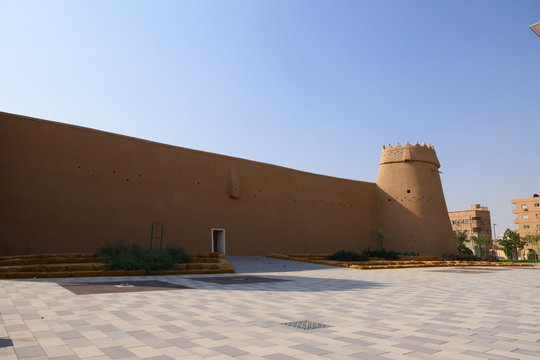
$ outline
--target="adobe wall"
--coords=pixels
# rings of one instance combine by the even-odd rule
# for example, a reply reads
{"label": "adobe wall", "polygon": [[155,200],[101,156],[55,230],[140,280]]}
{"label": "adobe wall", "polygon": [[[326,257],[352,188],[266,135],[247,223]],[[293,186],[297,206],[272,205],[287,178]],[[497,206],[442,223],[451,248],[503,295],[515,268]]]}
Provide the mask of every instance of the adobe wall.
{"label": "adobe wall", "polygon": [[271,252],[291,253],[300,252],[331,252],[341,249],[361,250],[376,245],[369,232],[375,228],[375,184],[317,175],[267,164],[171,146],[84,128],[0,112],[0,202],[0,255],[54,252],[92,252],[104,243],[118,240],[148,245],[152,221],[158,221],[164,225],[164,243],[178,243],[190,251],[211,251],[211,228],[226,228],[226,249],[228,255],[261,255]]}

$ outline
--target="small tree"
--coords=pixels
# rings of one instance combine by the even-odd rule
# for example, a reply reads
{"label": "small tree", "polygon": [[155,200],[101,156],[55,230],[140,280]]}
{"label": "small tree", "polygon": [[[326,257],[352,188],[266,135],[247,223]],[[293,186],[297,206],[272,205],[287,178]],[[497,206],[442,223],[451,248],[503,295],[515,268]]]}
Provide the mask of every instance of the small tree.
{"label": "small tree", "polygon": [[518,250],[523,248],[527,243],[517,232],[506,229],[503,235],[503,239],[499,241],[499,244],[504,247],[504,251],[507,257],[511,260],[518,259]]}
{"label": "small tree", "polygon": [[474,243],[477,250],[477,254],[476,255],[480,256],[484,256],[484,251],[483,247],[484,245],[487,241],[487,237],[483,235],[480,235],[476,236],[472,236],[471,239],[473,243]]}
{"label": "small tree", "polygon": [[467,247],[465,243],[468,239],[467,230],[454,230],[454,237],[457,243],[457,247],[458,251],[461,255],[473,255],[473,254],[472,250]]}

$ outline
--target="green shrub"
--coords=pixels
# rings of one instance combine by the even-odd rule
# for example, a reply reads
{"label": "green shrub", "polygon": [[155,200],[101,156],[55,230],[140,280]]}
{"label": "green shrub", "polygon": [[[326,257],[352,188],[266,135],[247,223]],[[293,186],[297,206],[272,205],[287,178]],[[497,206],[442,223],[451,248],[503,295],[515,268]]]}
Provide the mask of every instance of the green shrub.
{"label": "green shrub", "polygon": [[496,257],[492,255],[487,255],[481,256],[481,257],[473,254],[469,255],[467,254],[444,254],[440,257],[444,260],[451,261],[485,261],[496,262],[500,260]]}
{"label": "green shrub", "polygon": [[384,248],[375,250],[370,250],[372,249],[368,248],[364,250],[363,250],[362,254],[368,258],[378,258],[388,260],[399,260],[399,255],[397,252],[390,250],[385,250]]}
{"label": "green shrub", "polygon": [[493,255],[489,255],[485,254],[479,257],[480,261],[484,261],[497,262],[499,261],[498,257],[497,257]]}
{"label": "green shrub", "polygon": [[471,249],[470,249],[463,243],[458,243],[458,251],[460,255],[470,256],[475,254],[474,253]]}
{"label": "green shrub", "polygon": [[96,254],[99,258],[107,264],[107,270],[145,270],[149,272],[160,270],[171,270],[176,268],[178,263],[184,263],[189,261],[189,256],[181,247],[170,245],[163,249],[145,249],[138,244],[126,245],[118,241],[117,243],[107,244],[98,250]]}
{"label": "green shrub", "polygon": [[479,257],[473,254],[465,254],[461,253],[459,254],[444,254],[440,257],[444,260],[451,261],[479,261]]}
{"label": "green shrub", "polygon": [[406,251],[404,252],[397,252],[398,256],[418,256],[421,255],[417,252],[413,251]]}
{"label": "green shrub", "polygon": [[166,252],[172,257],[173,261],[177,262],[178,263],[187,263],[190,259],[189,254],[181,247],[174,245],[167,245],[165,248],[165,252]]}
{"label": "green shrub", "polygon": [[339,250],[333,254],[328,257],[329,260],[344,261],[366,261],[370,259],[363,254],[359,254],[353,251],[349,250]]}
{"label": "green shrub", "polygon": [[371,258],[378,258],[388,260],[398,260],[400,256],[396,251],[390,251],[383,249],[372,250],[368,248],[363,250],[361,254],[355,252],[350,250],[340,250],[333,254],[328,257],[329,260],[346,261],[367,261]]}

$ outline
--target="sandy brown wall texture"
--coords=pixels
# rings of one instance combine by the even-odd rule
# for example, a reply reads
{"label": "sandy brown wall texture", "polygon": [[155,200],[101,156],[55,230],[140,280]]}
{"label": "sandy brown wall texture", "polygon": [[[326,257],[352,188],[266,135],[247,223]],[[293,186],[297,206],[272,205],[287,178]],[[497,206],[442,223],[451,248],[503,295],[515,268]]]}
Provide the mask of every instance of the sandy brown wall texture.
{"label": "sandy brown wall texture", "polygon": [[382,150],[379,170],[376,182],[377,186],[377,225],[385,234],[385,247],[398,251],[416,251],[423,255],[438,255],[458,252],[453,235],[445,201],[439,170],[440,165],[434,149],[431,145],[412,145],[408,144],[404,146],[390,147]]}
{"label": "sandy brown wall texture", "polygon": [[361,249],[376,246],[370,231],[376,228],[375,210],[376,184],[341,179],[307,173],[267,164],[176,147],[79,127],[4,113],[0,113],[0,212],[0,255],[28,253],[95,251],[100,245],[118,240],[148,245],[152,222],[157,221],[164,225],[164,243],[180,244],[190,251],[211,251],[211,228],[226,228],[226,250],[229,255],[260,255],[270,252],[331,252],[341,249]]}

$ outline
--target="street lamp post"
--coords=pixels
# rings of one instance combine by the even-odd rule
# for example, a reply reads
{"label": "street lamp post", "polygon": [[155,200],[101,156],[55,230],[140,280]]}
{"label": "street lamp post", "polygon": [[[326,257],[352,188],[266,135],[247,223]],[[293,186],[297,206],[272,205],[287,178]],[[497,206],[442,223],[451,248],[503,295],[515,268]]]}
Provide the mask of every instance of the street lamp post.
{"label": "street lamp post", "polygon": [[493,246],[494,254],[497,258],[498,257],[498,253],[496,247],[495,249],[495,245],[497,240],[496,229],[496,225],[498,224],[493,223]]}

